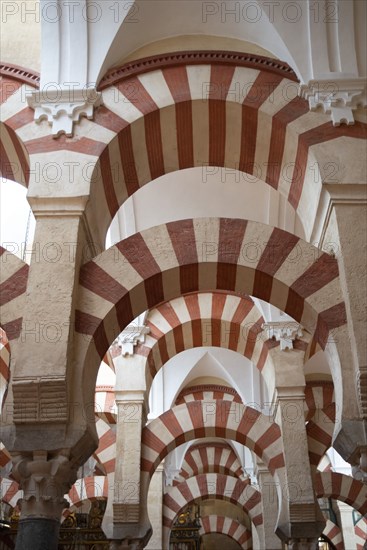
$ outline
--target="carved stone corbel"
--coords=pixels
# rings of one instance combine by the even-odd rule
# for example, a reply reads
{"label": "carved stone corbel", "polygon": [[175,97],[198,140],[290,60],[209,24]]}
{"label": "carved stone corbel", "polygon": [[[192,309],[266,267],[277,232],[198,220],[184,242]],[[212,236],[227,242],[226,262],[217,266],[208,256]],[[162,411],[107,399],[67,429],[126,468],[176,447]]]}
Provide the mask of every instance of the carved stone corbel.
{"label": "carved stone corbel", "polygon": [[268,333],[268,338],[270,339],[274,338],[280,342],[280,349],[283,351],[287,349],[293,349],[293,341],[297,338],[303,337],[303,331],[301,326],[299,323],[290,321],[291,322],[272,322],[264,323],[261,328]]}
{"label": "carved stone corbel", "polygon": [[97,92],[95,88],[87,88],[79,90],[59,89],[48,89],[44,92],[41,90],[34,90],[27,95],[28,106],[35,110],[35,121],[39,124],[42,120],[46,119],[52,127],[52,134],[55,139],[64,133],[68,137],[72,137],[74,124],[80,121],[81,117],[86,117],[90,120],[93,119],[94,112],[94,108],[100,106],[102,99],[101,92]]}
{"label": "carved stone corbel", "polygon": [[300,96],[308,100],[311,112],[321,108],[325,114],[330,114],[334,126],[338,126],[343,123],[349,125],[353,125],[355,121],[354,112],[359,107],[366,107],[367,103],[366,80],[363,78],[354,78],[350,79],[320,80],[311,80],[306,84],[300,85]]}

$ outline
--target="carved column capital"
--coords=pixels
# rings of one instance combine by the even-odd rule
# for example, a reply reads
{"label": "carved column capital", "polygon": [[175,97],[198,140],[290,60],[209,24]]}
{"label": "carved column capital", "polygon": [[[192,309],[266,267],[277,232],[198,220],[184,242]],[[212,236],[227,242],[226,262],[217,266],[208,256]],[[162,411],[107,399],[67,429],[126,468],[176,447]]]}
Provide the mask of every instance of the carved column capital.
{"label": "carved column capital", "polygon": [[73,124],[79,122],[83,116],[93,120],[94,108],[100,106],[102,99],[101,92],[97,92],[94,87],[87,87],[84,89],[64,89],[58,87],[54,89],[47,88],[44,93],[42,90],[35,90],[27,95],[28,106],[35,110],[35,121],[38,123],[46,119],[52,127],[52,134],[55,139],[64,134],[70,138],[73,134]]}
{"label": "carved column capital", "polygon": [[263,324],[262,328],[268,335],[269,339],[275,338],[276,340],[280,342],[280,349],[283,350],[289,349],[293,349],[293,341],[297,338],[303,337],[303,329],[299,323],[290,321],[291,322],[268,322]]}
{"label": "carved column capital", "polygon": [[13,468],[12,473],[14,477],[19,484],[24,494],[21,505],[22,511],[22,519],[29,517],[35,517],[59,520],[63,509],[68,506],[68,502],[64,498],[77,478],[77,464],[73,463],[69,460],[69,453],[67,450],[52,454],[42,450],[25,453],[12,453]]}
{"label": "carved column capital", "polygon": [[145,343],[145,337],[150,331],[149,327],[143,325],[141,326],[137,326],[133,324],[129,324],[119,335],[112,345],[118,346],[120,348],[122,356],[130,356],[134,355],[134,349],[136,345]]}
{"label": "carved column capital", "polygon": [[354,116],[354,112],[359,107],[365,107],[367,103],[366,82],[366,78],[353,78],[349,79],[334,79],[336,80],[327,79],[311,80],[306,84],[300,85],[300,95],[308,101],[311,112],[321,108],[325,114],[330,114],[334,126],[338,126],[342,123],[349,125],[353,125],[355,121]]}

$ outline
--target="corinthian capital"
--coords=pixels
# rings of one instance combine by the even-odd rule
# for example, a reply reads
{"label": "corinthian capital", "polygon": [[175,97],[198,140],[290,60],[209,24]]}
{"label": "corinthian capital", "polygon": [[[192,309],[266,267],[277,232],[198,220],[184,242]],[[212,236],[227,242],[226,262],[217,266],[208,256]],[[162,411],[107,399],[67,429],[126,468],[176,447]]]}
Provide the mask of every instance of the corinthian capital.
{"label": "corinthian capital", "polygon": [[59,520],[63,509],[69,505],[63,496],[68,492],[75,481],[77,476],[77,465],[69,460],[68,451],[61,451],[57,453],[49,453],[43,450],[26,453],[12,453],[13,467],[12,474],[18,482],[20,487],[23,491],[23,497],[21,505],[22,509],[22,517],[33,516]]}

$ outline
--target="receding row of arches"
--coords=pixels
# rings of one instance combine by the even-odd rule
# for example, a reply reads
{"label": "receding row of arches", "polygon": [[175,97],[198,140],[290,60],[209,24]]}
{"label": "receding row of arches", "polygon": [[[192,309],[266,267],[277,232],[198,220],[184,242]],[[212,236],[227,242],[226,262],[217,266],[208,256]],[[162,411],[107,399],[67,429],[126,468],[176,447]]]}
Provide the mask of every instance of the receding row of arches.
{"label": "receding row of arches", "polygon": [[[264,310],[269,303],[292,329],[301,326],[291,344],[294,360],[300,364],[298,386],[304,393],[289,405],[298,409],[308,456],[313,504],[320,498],[345,501],[363,516],[367,513],[365,483],[334,472],[317,470],[345,420],[360,415],[360,399],[353,364],[348,361],[350,319],[338,257],[310,244],[316,233],[324,178],[329,167],[329,142],[343,155],[345,142],[359,149],[365,136],[365,124],[358,122],[352,127],[333,128],[323,113],[309,113],[307,103],[296,95],[295,77],[281,67],[276,70],[239,60],[225,64],[214,54],[209,58],[177,64],[171,59],[149,71],[124,75],[103,90],[104,106],[97,111],[94,121],[82,121],[73,139],[52,140],[45,125],[34,131],[30,109],[20,102],[22,83],[2,82],[4,94],[3,141],[4,175],[29,187],[28,198],[37,219],[36,235],[38,239],[53,211],[82,215],[72,256],[63,236],[51,231],[53,242],[62,252],[57,262],[32,258],[30,266],[1,247],[3,345],[1,355],[2,388],[8,389],[2,414],[6,447],[11,447],[13,425],[20,442],[26,438],[24,426],[29,422],[32,432],[57,420],[65,423],[71,462],[78,463],[77,479],[67,496],[74,512],[83,501],[107,501],[102,527],[110,540],[128,540],[143,548],[151,535],[148,504],[150,481],[165,459],[188,442],[179,470],[161,494],[162,545],[169,547],[169,532],[180,515],[199,503],[215,498],[240,507],[244,524],[216,514],[201,517],[201,535],[215,532],[231,536],[244,548],[264,548],[267,531],[263,487],[247,474],[238,446],[250,448],[254,469],[265,466],[275,488],[273,528],[286,544],[303,537],[291,534],[293,506],[301,506],[302,498],[287,492],[292,481],[284,412],[276,417],[273,399],[286,384],[282,379],[279,342],[267,331]],[[156,180],[186,170],[190,178],[201,169],[202,179],[222,167],[247,175],[255,187],[253,218],[191,215],[183,220],[174,209],[155,226],[125,227],[125,238],[105,249],[106,230],[120,218],[128,220],[128,209],[149,200]],[[38,410],[24,409],[30,375],[22,364],[31,312],[42,315],[40,288],[35,284],[36,262],[46,266],[54,285],[60,265],[60,279],[68,276],[68,308],[59,341],[52,342],[47,331],[42,356],[50,353],[52,343],[63,345],[66,359],[55,375],[37,378]],[[232,379],[183,381],[172,394],[170,405],[147,423],[148,398],[163,376],[166,363],[191,349],[224,348],[243,356],[261,381],[258,408]],[[3,502],[15,509],[25,485],[19,473],[10,473],[10,458],[22,449],[3,448],[1,466],[8,469],[2,481]],[[115,338],[144,314],[145,335],[139,334],[129,355]],[[103,360],[116,368],[115,390],[99,387],[99,405],[95,411],[97,373]],[[121,439],[122,425],[130,416],[121,416],[129,391],[134,408],[127,410],[138,426],[128,439]],[[338,549],[338,525],[329,519],[319,530]],[[134,477],[134,492],[119,484],[131,467],[129,461],[142,472]],[[326,373],[304,371],[318,357],[327,364]],[[268,215],[259,212],[259,197],[267,197]],[[60,436],[46,452],[58,453]],[[233,98],[233,84],[239,84],[240,94]],[[363,517],[356,524],[356,529],[366,529]],[[71,404],[79,405],[71,415]],[[277,216],[270,213],[278,204]],[[46,315],[51,332],[52,318]],[[207,212],[202,202],[198,211]],[[250,186],[244,182],[245,196]]]}

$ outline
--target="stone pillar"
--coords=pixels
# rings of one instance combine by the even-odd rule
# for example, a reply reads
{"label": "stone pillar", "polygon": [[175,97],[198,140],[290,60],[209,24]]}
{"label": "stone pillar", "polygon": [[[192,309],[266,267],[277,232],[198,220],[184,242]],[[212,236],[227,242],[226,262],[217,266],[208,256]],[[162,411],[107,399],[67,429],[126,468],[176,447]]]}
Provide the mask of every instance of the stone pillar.
{"label": "stone pillar", "polygon": [[268,550],[282,550],[283,544],[276,534],[275,530],[277,522],[278,510],[278,498],[276,485],[272,476],[263,462],[257,458],[256,474],[262,498],[262,503],[264,526],[264,547]]}
{"label": "stone pillar", "polygon": [[[127,341],[123,342],[123,335],[119,337],[121,352],[119,356],[114,357],[116,376],[115,396],[118,413],[116,431],[116,460],[114,482],[114,495],[107,507],[103,523],[103,529],[107,537],[112,540],[111,545],[113,549],[127,548],[132,549],[143,548],[149,539],[151,532],[146,506],[142,506],[141,493],[141,433],[147,417],[146,381],[145,376],[145,358],[134,354],[134,347],[146,332],[146,327],[135,327],[135,331],[129,327],[124,331]],[[136,336],[140,332],[140,338]]]}
{"label": "stone pillar", "polygon": [[21,504],[21,512],[16,543],[16,550],[57,550],[59,537],[60,520],[63,509],[68,506],[68,502],[64,499],[64,495],[69,491],[77,476],[77,465],[70,462],[69,453],[65,451],[55,454],[44,451],[33,451],[33,453],[13,455],[13,476],[19,483],[24,495]]}
{"label": "stone pillar", "polygon": [[[326,522],[323,517],[314,493],[312,476],[308,453],[308,445],[304,414],[304,398],[305,380],[303,372],[304,356],[304,351],[299,349],[293,349],[292,338],[289,343],[289,334],[287,334],[287,344],[269,349],[274,368],[274,391],[272,401],[272,407],[275,419],[281,429],[284,448],[285,472],[285,486],[281,488],[283,495],[281,507],[276,528],[276,533],[283,541],[293,545],[292,548],[298,548],[296,544],[304,544],[304,539],[315,541],[322,532]],[[293,339],[300,333],[296,330]],[[284,327],[278,327],[283,334]]]}
{"label": "stone pillar", "polygon": [[345,304],[348,329],[344,335],[337,328],[331,339],[338,352],[338,357],[333,356],[330,362],[331,368],[339,361],[341,374],[335,385],[337,408],[340,412],[336,436],[333,445],[346,461],[360,470],[367,478],[367,340],[365,336],[365,314],[367,306],[367,276],[365,267],[367,262],[367,186],[364,180],[353,183],[324,183],[321,197],[318,215],[319,223],[315,224],[312,239],[319,242],[319,246],[328,252],[333,251],[338,261],[341,288]]}
{"label": "stone pillar", "polygon": [[[87,200],[87,196],[67,197],[42,197],[42,190],[31,181],[28,197],[37,221],[32,254],[22,312],[22,325],[19,337],[12,343],[12,376],[1,419],[1,439],[13,458],[14,466],[13,475],[20,483],[25,494],[21,514],[17,550],[55,549],[61,512],[64,505],[63,496],[69,489],[74,474],[69,471],[83,464],[98,446],[94,415],[85,415],[86,388],[82,386],[81,373],[82,360],[76,359],[74,322],[80,266],[85,258],[95,254],[88,224],[84,217],[84,210]],[[91,375],[91,391],[94,396],[94,381]]]}
{"label": "stone pillar", "polygon": [[347,314],[349,338],[352,344],[353,357],[356,368],[356,382],[358,394],[361,419],[358,423],[354,420],[347,422],[348,435],[340,433],[339,442],[345,441],[352,434],[356,436],[352,444],[354,447],[347,450],[343,444],[343,452],[351,453],[348,460],[355,464],[359,462],[361,470],[367,475],[367,344],[365,318],[365,314],[367,307],[367,276],[366,272],[367,256],[367,206],[361,200],[359,204],[349,204],[342,202],[338,202],[334,205],[335,217],[338,230],[339,242],[339,249],[337,253],[341,283]]}
{"label": "stone pillar", "polygon": [[151,522],[153,531],[152,537],[146,547],[146,550],[157,550],[163,548],[163,526],[162,522],[163,518],[163,470],[164,472],[163,464],[160,464],[154,474],[153,474],[148,493],[148,510],[149,518]]}
{"label": "stone pillar", "polygon": [[[77,294],[75,290],[79,283],[79,269],[83,261],[95,253],[83,214],[86,198],[59,198],[30,200],[37,221],[24,303],[21,333],[12,346],[12,377],[2,417],[2,439],[9,452],[20,452],[44,449],[57,451],[61,448],[83,447],[81,454],[85,461],[97,446],[97,437],[94,426],[94,416],[88,419],[85,413],[85,388],[81,392],[81,362],[76,362],[75,337],[75,314]],[[90,440],[89,451],[85,448],[86,441],[80,443],[83,438]],[[75,456],[79,453],[79,449],[75,449]]]}
{"label": "stone pillar", "polygon": [[281,510],[280,516],[277,527],[277,534],[284,540],[303,538],[315,535],[316,540],[323,530],[325,523],[314,494],[311,470],[308,454],[307,437],[304,416],[304,394],[302,389],[298,387],[298,395],[296,395],[297,388],[283,388],[277,387],[277,404],[276,421],[280,424],[283,438],[286,476],[286,486],[283,490],[287,505],[287,510]]}
{"label": "stone pillar", "polygon": [[347,504],[341,501],[337,501],[337,505],[339,509],[341,523],[340,528],[342,532],[344,546],[347,549],[356,547],[356,540],[353,519],[353,508]]}

